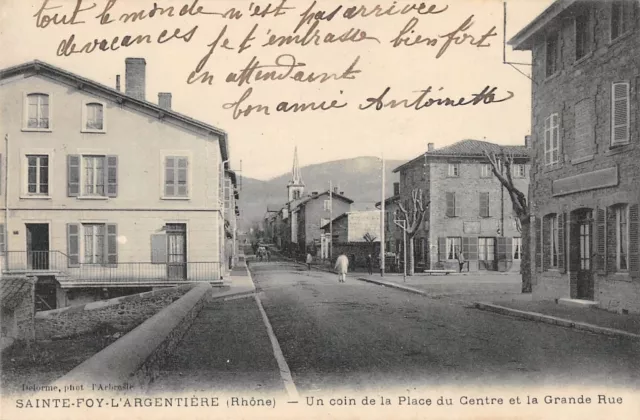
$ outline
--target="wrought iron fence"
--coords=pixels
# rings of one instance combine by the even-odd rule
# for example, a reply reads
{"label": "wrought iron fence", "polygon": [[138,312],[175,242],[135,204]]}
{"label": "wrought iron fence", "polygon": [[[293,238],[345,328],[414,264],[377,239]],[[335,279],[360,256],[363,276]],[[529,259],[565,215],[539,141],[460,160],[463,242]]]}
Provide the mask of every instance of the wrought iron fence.
{"label": "wrought iron fence", "polygon": [[57,251],[8,251],[4,253],[5,262],[3,271],[7,272],[56,271],[60,271],[66,268],[68,264],[68,257],[61,252]]}

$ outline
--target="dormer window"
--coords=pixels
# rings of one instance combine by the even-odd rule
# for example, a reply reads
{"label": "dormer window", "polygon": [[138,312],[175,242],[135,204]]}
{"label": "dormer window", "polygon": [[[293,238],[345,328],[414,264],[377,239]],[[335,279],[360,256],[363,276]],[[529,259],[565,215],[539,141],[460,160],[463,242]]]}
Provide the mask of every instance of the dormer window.
{"label": "dormer window", "polygon": [[46,130],[50,129],[50,99],[48,94],[38,93],[27,94],[26,101],[27,110],[26,111],[27,116],[26,123],[26,128],[30,130]]}
{"label": "dormer window", "polygon": [[83,112],[82,131],[87,132],[104,132],[106,128],[105,113],[104,114],[105,107],[104,103],[94,101],[83,103]]}

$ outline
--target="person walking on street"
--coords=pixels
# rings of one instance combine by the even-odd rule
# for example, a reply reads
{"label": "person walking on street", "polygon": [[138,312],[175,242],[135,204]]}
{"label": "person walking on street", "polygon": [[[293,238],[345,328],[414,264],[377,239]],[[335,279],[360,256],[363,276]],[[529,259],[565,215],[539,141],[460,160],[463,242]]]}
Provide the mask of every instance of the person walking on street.
{"label": "person walking on street", "polygon": [[368,270],[368,274],[371,275],[373,274],[373,260],[371,254],[368,254],[366,258],[366,262]]}
{"label": "person walking on street", "polygon": [[341,254],[336,260],[335,269],[337,271],[339,278],[339,282],[340,282],[344,283],[346,279],[346,275],[348,271],[349,261],[346,255],[345,254]]}
{"label": "person walking on street", "polygon": [[271,253],[269,249],[270,248],[267,248],[266,253],[267,262],[269,262],[270,261]]}
{"label": "person walking on street", "polygon": [[462,272],[465,262],[465,258],[463,252],[461,251],[459,251],[458,256],[459,267],[459,271]]}
{"label": "person walking on street", "polygon": [[306,262],[309,271],[311,270],[311,266],[313,259],[310,253],[308,253],[306,257]]}

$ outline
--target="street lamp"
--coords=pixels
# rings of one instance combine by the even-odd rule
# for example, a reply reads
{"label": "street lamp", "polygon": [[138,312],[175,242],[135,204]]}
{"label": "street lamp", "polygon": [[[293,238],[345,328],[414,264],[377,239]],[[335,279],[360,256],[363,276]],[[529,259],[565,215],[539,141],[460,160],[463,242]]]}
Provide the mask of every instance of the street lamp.
{"label": "street lamp", "polygon": [[394,219],[394,223],[403,229],[403,281],[406,282],[406,276],[407,258],[407,254],[406,247],[407,243],[406,234],[406,220],[402,219]]}

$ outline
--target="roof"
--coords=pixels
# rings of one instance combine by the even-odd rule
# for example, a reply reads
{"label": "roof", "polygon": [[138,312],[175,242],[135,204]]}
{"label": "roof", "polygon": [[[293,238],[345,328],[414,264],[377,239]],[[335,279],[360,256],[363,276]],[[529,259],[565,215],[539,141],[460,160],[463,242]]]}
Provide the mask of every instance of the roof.
{"label": "roof", "polygon": [[320,227],[322,229],[330,225],[331,224],[336,222],[348,216],[349,212],[346,212],[342,214],[333,219],[332,221],[328,222]]}
{"label": "roof", "polygon": [[513,154],[513,156],[530,159],[530,150],[523,146],[501,145],[485,141],[478,140],[466,139],[445,147],[426,152],[396,168],[392,171],[395,173],[416,162],[429,157],[465,157],[472,158],[485,157],[485,152],[494,153],[501,153],[502,151]]}
{"label": "roof", "polygon": [[[386,200],[385,198],[385,205],[390,203],[398,201],[400,199],[400,195],[395,195],[390,197],[389,196]],[[376,208],[379,208],[381,204],[381,202],[378,202],[375,204]]]}
{"label": "roof", "polygon": [[532,21],[522,29],[514,36],[509,40],[508,44],[512,46],[516,50],[530,50],[532,47],[532,42],[533,38],[538,32],[544,28],[561,13],[576,2],[576,0],[556,0],[546,9]]}
{"label": "roof", "polygon": [[115,101],[124,105],[133,104],[140,106],[158,113],[163,118],[171,118],[208,132],[209,135],[215,135],[220,137],[220,148],[223,161],[228,160],[228,136],[225,131],[211,125],[192,118],[169,109],[162,108],[158,105],[145,100],[136,99],[118,90],[39,60],[34,60],[25,63],[0,70],[0,80],[6,79],[18,75],[26,73],[31,73],[43,75],[49,74],[58,77],[69,84],[74,86],[79,89],[88,90],[92,89],[110,97]]}
{"label": "roof", "polygon": [[[312,195],[302,198],[300,202],[298,202],[295,206],[296,208],[301,206],[313,199],[316,199],[322,196],[329,195],[329,190],[326,190],[326,191],[319,193],[315,195]],[[332,192],[332,197],[343,200],[344,201],[350,204],[354,203],[354,201],[340,194],[334,192],[333,194]]]}

